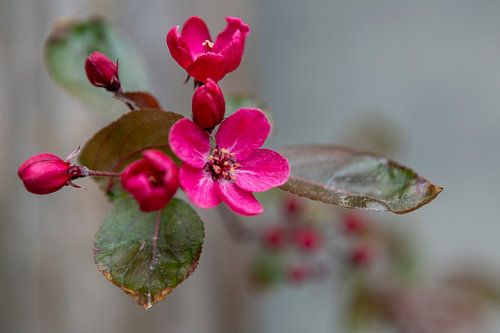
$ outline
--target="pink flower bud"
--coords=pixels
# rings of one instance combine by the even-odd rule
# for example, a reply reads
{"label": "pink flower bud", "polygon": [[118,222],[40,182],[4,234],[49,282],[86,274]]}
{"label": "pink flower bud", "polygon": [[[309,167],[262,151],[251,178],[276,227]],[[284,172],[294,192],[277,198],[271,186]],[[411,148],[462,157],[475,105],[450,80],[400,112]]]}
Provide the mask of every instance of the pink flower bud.
{"label": "pink flower bud", "polygon": [[374,255],[374,254],[373,250],[369,247],[365,246],[359,246],[351,251],[348,258],[350,263],[355,266],[365,266],[371,263],[373,259]]}
{"label": "pink flower bud", "polygon": [[18,170],[18,174],[24,185],[29,192],[36,194],[47,194],[58,191],[59,189],[68,184],[73,177],[70,173],[71,166],[69,162],[63,160],[57,156],[46,153],[33,156],[20,165]]}
{"label": "pink flower bud", "polygon": [[304,228],[296,231],[294,236],[294,240],[297,247],[302,250],[310,252],[313,252],[319,249],[323,244],[323,240],[320,234],[316,230],[309,228]]}
{"label": "pink flower bud", "polygon": [[344,215],[342,219],[342,227],[344,232],[348,234],[358,235],[363,233],[366,231],[366,227],[365,222],[361,215],[360,215],[356,213],[351,213]]}
{"label": "pink flower bud", "polygon": [[310,273],[309,269],[302,265],[294,265],[288,269],[287,276],[288,283],[289,282],[295,284],[299,284],[304,282],[310,275]]}
{"label": "pink flower bud", "polygon": [[286,241],[285,232],[282,228],[276,227],[266,230],[266,231],[264,235],[264,245],[270,249],[276,250],[281,249],[285,246]]}
{"label": "pink flower bud", "polygon": [[209,78],[205,84],[197,88],[193,95],[192,102],[192,112],[193,120],[197,125],[206,130],[211,130],[223,120],[225,112],[225,102],[223,94],[217,83],[210,79]]}
{"label": "pink flower bud", "polygon": [[179,187],[179,173],[178,168],[172,160],[163,152],[155,149],[151,149],[143,152],[143,159],[131,163],[121,174],[121,181],[122,185],[136,200],[139,204],[141,210],[147,212],[163,209],[174,195]]}
{"label": "pink flower bud", "polygon": [[109,91],[113,92],[117,92],[121,89],[121,85],[119,80],[118,67],[118,61],[114,63],[105,55],[95,50],[85,61],[85,69],[87,77],[91,84],[97,87],[102,87]]}
{"label": "pink flower bud", "polygon": [[294,216],[298,215],[302,213],[304,209],[304,205],[303,204],[298,197],[289,195],[291,196],[286,196],[283,204],[284,206],[284,212],[288,215]]}

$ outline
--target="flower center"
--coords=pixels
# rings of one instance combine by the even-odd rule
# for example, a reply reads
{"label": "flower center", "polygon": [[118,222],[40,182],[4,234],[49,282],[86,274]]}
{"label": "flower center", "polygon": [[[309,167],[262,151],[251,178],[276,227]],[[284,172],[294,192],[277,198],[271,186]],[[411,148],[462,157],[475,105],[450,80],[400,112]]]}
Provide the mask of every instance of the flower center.
{"label": "flower center", "polygon": [[212,179],[217,180],[222,178],[226,180],[230,180],[235,181],[235,176],[234,171],[240,168],[240,166],[234,158],[234,153],[230,153],[227,149],[220,149],[216,146],[213,151],[211,155],[208,157],[208,161],[205,166],[205,170],[211,173]]}
{"label": "flower center", "polygon": [[204,48],[205,53],[211,51],[214,46],[214,43],[209,40],[205,40],[202,44]]}
{"label": "flower center", "polygon": [[163,185],[163,178],[164,174],[161,172],[156,171],[158,170],[149,170],[148,174],[147,175],[149,183],[154,187],[162,187]]}

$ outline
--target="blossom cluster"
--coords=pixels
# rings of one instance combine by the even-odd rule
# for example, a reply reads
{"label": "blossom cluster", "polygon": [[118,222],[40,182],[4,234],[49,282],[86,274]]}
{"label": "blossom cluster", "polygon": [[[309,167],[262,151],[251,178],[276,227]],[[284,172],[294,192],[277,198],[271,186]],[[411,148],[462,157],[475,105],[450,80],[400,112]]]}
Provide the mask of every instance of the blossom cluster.
{"label": "blossom cluster", "polygon": [[[141,210],[148,212],[163,209],[181,186],[191,203],[201,208],[212,208],[223,202],[233,211],[242,215],[255,215],[263,212],[263,208],[252,192],[261,192],[283,185],[289,177],[290,169],[288,161],[276,152],[262,147],[270,133],[271,126],[264,112],[255,108],[238,109],[225,119],[226,107],[225,98],[219,83],[227,74],[237,69],[241,62],[250,28],[240,18],[228,17],[226,28],[213,40],[205,23],[200,17],[190,17],[182,27],[173,27],[167,34],[166,43],[173,58],[196,83],[192,99],[192,120],[185,118],[179,120],[169,130],[169,147],[182,162],[179,167],[164,151],[152,149],[143,151],[141,159],[130,164],[119,174],[89,170],[50,154],[42,154],[32,157],[20,166],[18,173],[28,191],[38,194],[46,194],[54,192],[66,185],[74,185],[72,179],[88,176],[120,177],[122,187],[136,199]],[[118,60],[113,61],[104,54],[94,50],[83,65],[90,84],[116,94],[122,94],[122,87],[119,78]]]}

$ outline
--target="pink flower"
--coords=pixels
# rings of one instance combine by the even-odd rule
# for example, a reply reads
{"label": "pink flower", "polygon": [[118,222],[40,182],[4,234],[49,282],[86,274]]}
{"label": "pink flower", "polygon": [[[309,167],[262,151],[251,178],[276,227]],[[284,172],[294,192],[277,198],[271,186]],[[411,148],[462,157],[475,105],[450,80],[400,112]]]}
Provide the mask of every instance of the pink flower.
{"label": "pink flower", "polygon": [[264,244],[267,248],[271,249],[276,250],[282,249],[286,244],[286,234],[284,229],[279,227],[275,227],[268,229],[264,234]]}
{"label": "pink flower", "polygon": [[288,269],[287,274],[287,278],[288,282],[295,284],[300,284],[306,281],[309,276],[310,278],[310,270],[306,267],[302,265],[296,264],[295,264]]}
{"label": "pink flower", "polygon": [[55,155],[48,153],[45,153],[33,156],[20,165],[18,170],[18,174],[27,190],[32,193],[37,194],[49,194],[57,191],[66,185],[69,185],[71,180],[84,176],[83,171],[77,166],[71,165],[69,161],[65,161]]}
{"label": "pink flower", "polygon": [[323,244],[323,240],[320,234],[315,230],[311,228],[301,228],[295,232],[294,236],[294,240],[297,247],[305,251],[313,252],[319,249]]}
{"label": "pink flower", "polygon": [[88,79],[91,84],[98,87],[102,87],[109,91],[116,92],[121,89],[121,84],[119,80],[118,69],[118,62],[114,63],[105,55],[95,50],[85,61],[85,71]]}
{"label": "pink flower", "polygon": [[351,264],[355,266],[365,266],[369,264],[373,261],[375,255],[373,249],[367,246],[356,246],[350,253],[348,259]]}
{"label": "pink flower", "polygon": [[286,196],[283,203],[285,215],[286,214],[290,216],[296,216],[301,214],[305,208],[303,204],[298,197],[290,195]]}
{"label": "pink flower", "polygon": [[365,222],[365,221],[361,215],[357,213],[349,213],[344,215],[342,219],[342,223],[343,229],[346,234],[358,235],[363,233],[365,232],[367,228]]}
{"label": "pink flower", "polygon": [[193,95],[192,102],[192,116],[193,120],[197,125],[206,130],[211,130],[223,120],[225,112],[225,102],[223,94],[217,83],[210,79],[208,79],[205,85],[203,85],[197,88]]}
{"label": "pink flower", "polygon": [[136,200],[139,204],[141,210],[147,212],[159,210],[165,207],[177,191],[179,184],[179,175],[178,168],[172,160],[163,152],[155,149],[151,149],[143,152],[143,159],[131,163],[121,174],[121,181],[122,185]]}
{"label": "pink flower", "polygon": [[190,201],[201,208],[212,208],[224,201],[234,211],[242,215],[253,215],[263,213],[263,208],[251,192],[262,192],[284,184],[288,179],[290,171],[288,161],[278,153],[267,149],[260,149],[270,132],[270,125],[264,113],[257,109],[240,109],[221,123],[215,136],[215,147],[211,148],[209,134],[191,121],[187,119],[178,120],[171,129],[169,139],[171,149],[184,162],[180,174],[180,183]]}
{"label": "pink flower", "polygon": [[205,82],[209,78],[219,82],[226,74],[235,70],[240,64],[244,49],[246,39],[251,29],[241,19],[233,17],[226,17],[227,23],[226,29],[219,34],[214,42],[213,42],[208,29],[204,21],[198,17],[191,17],[185,23],[181,33],[179,33],[179,26],[172,28],[167,35],[166,41],[172,56],[187,73],[198,81]]}

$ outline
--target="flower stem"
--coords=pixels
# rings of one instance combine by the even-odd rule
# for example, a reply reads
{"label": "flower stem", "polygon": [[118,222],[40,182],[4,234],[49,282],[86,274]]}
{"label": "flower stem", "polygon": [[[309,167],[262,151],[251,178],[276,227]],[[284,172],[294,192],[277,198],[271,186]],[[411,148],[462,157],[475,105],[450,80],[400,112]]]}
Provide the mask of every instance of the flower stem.
{"label": "flower stem", "polygon": [[88,170],[88,176],[95,177],[120,177],[120,173],[110,172],[102,171]]}

